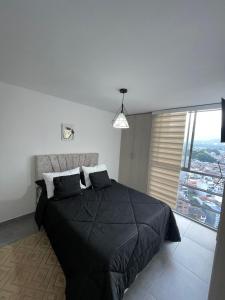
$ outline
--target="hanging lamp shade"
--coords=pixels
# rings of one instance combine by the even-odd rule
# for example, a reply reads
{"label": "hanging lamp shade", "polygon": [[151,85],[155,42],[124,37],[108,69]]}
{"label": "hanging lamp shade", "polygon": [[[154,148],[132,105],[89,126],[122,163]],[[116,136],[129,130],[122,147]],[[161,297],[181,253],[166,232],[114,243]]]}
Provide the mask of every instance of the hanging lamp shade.
{"label": "hanging lamp shade", "polygon": [[126,116],[126,110],[123,103],[124,101],[124,94],[127,93],[127,89],[124,88],[119,90],[123,95],[121,108],[114,118],[113,121],[113,127],[119,129],[128,129],[129,127],[129,125]]}
{"label": "hanging lamp shade", "polygon": [[125,129],[129,128],[129,126],[128,122],[124,113],[120,112],[117,116],[116,119],[114,119],[113,123],[113,127],[116,128],[121,129]]}

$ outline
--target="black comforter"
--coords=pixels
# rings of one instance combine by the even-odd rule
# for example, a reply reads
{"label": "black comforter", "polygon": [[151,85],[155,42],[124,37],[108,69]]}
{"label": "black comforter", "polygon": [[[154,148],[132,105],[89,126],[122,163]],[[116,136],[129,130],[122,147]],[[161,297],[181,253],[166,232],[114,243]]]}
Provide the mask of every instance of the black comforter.
{"label": "black comforter", "polygon": [[158,250],[164,240],[180,241],[180,235],[171,209],[165,204],[144,194],[113,181],[112,186],[100,191],[86,190],[79,196],[58,201],[48,201],[42,196],[36,212],[36,218],[39,224],[42,222],[56,254],[66,276],[66,300],[118,300],[123,298],[124,291],[134,280],[136,276],[146,265]]}

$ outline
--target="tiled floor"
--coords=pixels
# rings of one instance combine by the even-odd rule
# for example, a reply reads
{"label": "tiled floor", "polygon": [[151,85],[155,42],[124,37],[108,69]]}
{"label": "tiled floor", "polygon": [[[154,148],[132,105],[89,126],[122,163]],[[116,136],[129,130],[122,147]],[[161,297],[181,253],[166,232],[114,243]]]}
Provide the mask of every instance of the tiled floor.
{"label": "tiled floor", "polygon": [[[124,296],[124,300],[206,300],[207,297],[215,247],[216,243],[216,234],[215,232],[185,218],[179,215],[175,214],[177,222],[182,238],[182,243],[166,243],[160,251],[140,274]],[[0,224],[0,246],[14,241],[24,237],[37,231],[37,228],[34,222],[33,215],[31,214],[6,223]]]}
{"label": "tiled floor", "polygon": [[216,232],[213,231],[199,224],[189,220],[177,214],[175,215],[182,239],[181,243],[166,243],[160,251],[140,274],[125,295],[124,300],[206,300],[207,298],[210,279],[215,247],[216,245]]}

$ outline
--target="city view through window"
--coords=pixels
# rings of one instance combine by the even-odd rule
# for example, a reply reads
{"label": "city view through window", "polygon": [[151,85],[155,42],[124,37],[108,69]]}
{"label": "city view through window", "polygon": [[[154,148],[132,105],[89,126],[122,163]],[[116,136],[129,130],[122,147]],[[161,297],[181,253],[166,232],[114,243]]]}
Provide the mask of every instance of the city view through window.
{"label": "city view through window", "polygon": [[195,121],[192,120],[191,126],[189,128],[186,141],[184,141],[184,153],[183,155],[186,162],[185,166],[181,168],[178,191],[176,210],[180,213],[188,217],[198,221],[215,229],[219,228],[218,227],[221,209],[224,182],[223,175],[225,175],[225,144],[220,143],[221,121],[221,110],[213,110],[209,111],[201,111],[193,113],[194,115]]}

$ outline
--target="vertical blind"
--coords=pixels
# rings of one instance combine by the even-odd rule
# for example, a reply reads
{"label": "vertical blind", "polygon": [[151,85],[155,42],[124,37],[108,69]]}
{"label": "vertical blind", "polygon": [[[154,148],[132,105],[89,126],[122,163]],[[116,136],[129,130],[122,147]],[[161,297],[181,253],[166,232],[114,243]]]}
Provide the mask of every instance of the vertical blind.
{"label": "vertical blind", "polygon": [[186,116],[186,112],[176,112],[174,113],[165,113],[154,115],[152,122],[152,129],[150,150],[150,158],[148,192],[151,196],[163,201],[167,203],[172,208],[176,207],[177,194],[181,164],[183,148],[185,130]]}

